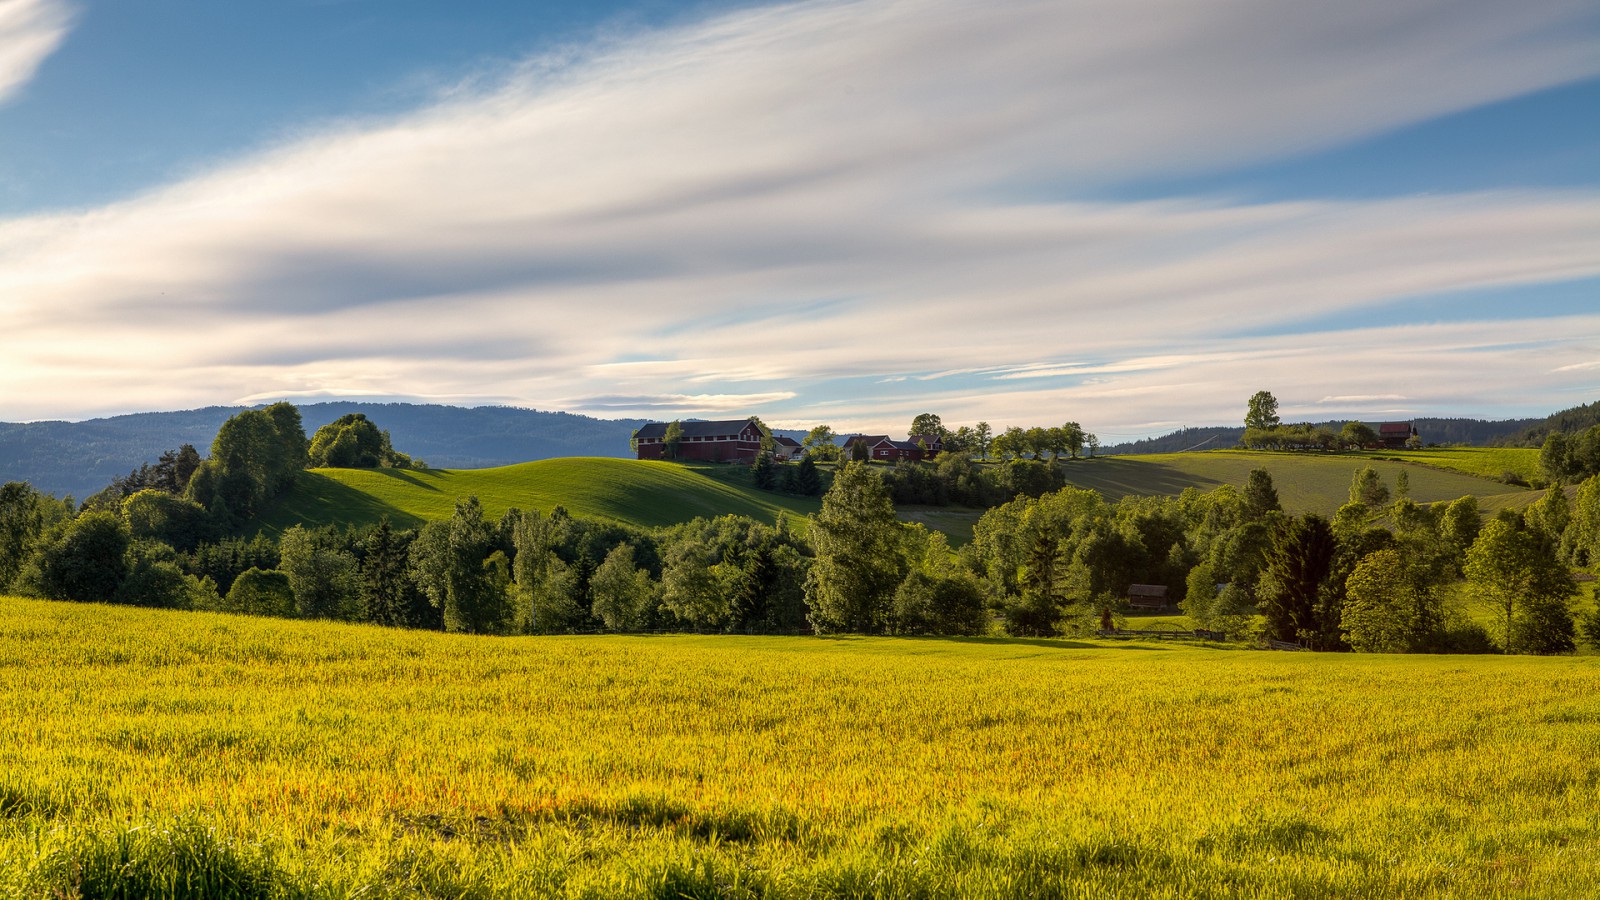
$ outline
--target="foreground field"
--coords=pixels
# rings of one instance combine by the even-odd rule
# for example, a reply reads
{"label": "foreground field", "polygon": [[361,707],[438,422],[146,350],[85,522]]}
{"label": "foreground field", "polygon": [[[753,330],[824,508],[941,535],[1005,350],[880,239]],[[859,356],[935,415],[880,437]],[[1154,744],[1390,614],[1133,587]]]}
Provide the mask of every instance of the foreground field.
{"label": "foreground field", "polygon": [[32,897],[1014,896],[1288,897],[1365,896],[1593,896],[1600,887],[1600,670],[1591,660],[1323,656],[1032,641],[693,637],[480,638],[2,599],[0,615],[0,895]]}

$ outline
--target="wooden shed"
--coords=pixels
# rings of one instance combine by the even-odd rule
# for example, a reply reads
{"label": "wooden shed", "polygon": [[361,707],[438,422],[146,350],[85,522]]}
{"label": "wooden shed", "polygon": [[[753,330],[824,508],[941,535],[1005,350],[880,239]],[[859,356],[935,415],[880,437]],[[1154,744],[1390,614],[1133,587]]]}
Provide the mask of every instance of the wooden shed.
{"label": "wooden shed", "polygon": [[1167,599],[1168,587],[1164,585],[1133,584],[1128,587],[1126,602],[1130,608],[1141,609],[1161,609],[1167,606]]}

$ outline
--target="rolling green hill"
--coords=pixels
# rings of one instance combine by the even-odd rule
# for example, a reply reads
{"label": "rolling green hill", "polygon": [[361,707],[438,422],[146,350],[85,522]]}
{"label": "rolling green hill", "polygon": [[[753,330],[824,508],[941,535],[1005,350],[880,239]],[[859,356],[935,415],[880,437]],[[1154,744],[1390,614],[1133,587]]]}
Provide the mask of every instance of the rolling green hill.
{"label": "rolling green hill", "polygon": [[699,517],[736,514],[773,524],[781,513],[795,520],[820,510],[819,501],[754,490],[743,468],[601,458],[561,458],[488,469],[411,471],[387,469],[322,469],[303,472],[293,489],[261,516],[260,529],[274,535],[294,525],[371,525],[385,515],[399,528],[449,518],[458,499],[476,495],[488,516],[497,517],[510,508],[550,510],[559,504],[571,514],[643,526],[673,525]]}
{"label": "rolling green hill", "polygon": [[[274,535],[296,524],[369,526],[385,516],[401,528],[449,517],[458,499],[476,495],[492,518],[511,508],[549,510],[560,504],[574,515],[644,526],[672,525],[696,518],[736,513],[772,524],[780,513],[797,520],[819,511],[819,501],[755,490],[744,467],[595,458],[561,458],[488,469],[406,471],[335,469],[310,470],[260,519],[259,529]],[[1244,485],[1251,469],[1260,466],[1270,470],[1286,510],[1331,515],[1346,499],[1354,471],[1371,464],[1393,490],[1398,472],[1408,473],[1411,498],[1422,503],[1447,501],[1473,493],[1487,513],[1525,506],[1543,494],[1475,475],[1521,470],[1528,461],[1506,455],[1538,452],[1495,449],[1429,451],[1412,463],[1369,454],[1315,455],[1253,451],[1159,454],[1074,461],[1063,467],[1070,485],[1095,489],[1112,501],[1131,495],[1175,495],[1190,486],[1207,491],[1221,484]],[[966,542],[979,510],[919,507],[903,510],[901,517],[946,533],[956,545]]]}
{"label": "rolling green hill", "polygon": [[[1398,473],[1407,472],[1411,498],[1420,503],[1447,501],[1469,494],[1476,495],[1488,511],[1530,504],[1542,494],[1467,473],[1476,462],[1471,454],[1503,454],[1508,451],[1466,449],[1458,451],[1429,451],[1436,456],[1428,462],[1449,459],[1456,471],[1362,453],[1326,454],[1279,453],[1260,451],[1215,451],[1098,458],[1073,462],[1065,467],[1066,480],[1074,486],[1095,489],[1112,501],[1128,495],[1175,495],[1192,486],[1205,492],[1221,484],[1244,485],[1252,468],[1263,467],[1270,472],[1284,507],[1291,512],[1315,512],[1331,516],[1347,499],[1354,472],[1370,464],[1393,491]],[[1502,472],[1507,461],[1498,457],[1486,465]]]}

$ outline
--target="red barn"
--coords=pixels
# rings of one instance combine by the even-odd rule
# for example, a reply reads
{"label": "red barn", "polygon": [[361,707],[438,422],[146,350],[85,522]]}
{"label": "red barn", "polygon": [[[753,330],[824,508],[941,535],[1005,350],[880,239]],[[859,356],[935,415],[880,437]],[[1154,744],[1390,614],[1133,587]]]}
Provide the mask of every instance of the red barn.
{"label": "red barn", "polygon": [[1381,444],[1385,449],[1406,449],[1409,441],[1419,436],[1412,422],[1385,422],[1380,424],[1376,430]]}
{"label": "red barn", "polygon": [[[750,419],[720,421],[681,421],[682,438],[679,444],[677,458],[681,460],[752,463],[759,452],[762,435],[759,428]],[[635,435],[637,459],[664,459],[664,440],[668,423],[652,423],[641,427]]]}

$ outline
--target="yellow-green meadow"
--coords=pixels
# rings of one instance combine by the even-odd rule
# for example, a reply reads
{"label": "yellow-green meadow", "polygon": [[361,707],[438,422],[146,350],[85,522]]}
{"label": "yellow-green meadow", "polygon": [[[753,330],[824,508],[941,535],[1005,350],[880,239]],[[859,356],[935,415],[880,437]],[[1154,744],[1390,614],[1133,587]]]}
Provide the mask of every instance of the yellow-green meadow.
{"label": "yellow-green meadow", "polygon": [[1592,658],[1327,655],[1054,640],[616,636],[493,638],[4,598],[0,616],[0,894],[26,897],[1025,896],[1273,897],[1592,896],[1600,889],[1600,665]]}

